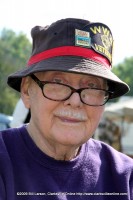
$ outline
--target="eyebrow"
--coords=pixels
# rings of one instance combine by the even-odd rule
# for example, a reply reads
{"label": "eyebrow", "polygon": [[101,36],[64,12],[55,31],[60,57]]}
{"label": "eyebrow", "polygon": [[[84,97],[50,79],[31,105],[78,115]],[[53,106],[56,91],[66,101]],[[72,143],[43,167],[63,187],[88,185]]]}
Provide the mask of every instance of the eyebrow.
{"label": "eyebrow", "polygon": [[[72,74],[82,75],[89,78],[89,77],[92,78],[97,79],[101,82],[102,79],[103,81],[103,86],[106,86],[108,89],[108,83],[106,79],[99,77],[89,74],[74,73],[71,72],[57,71],[47,71],[43,74],[55,75],[53,76],[58,75],[64,75],[69,74],[67,75]],[[52,72],[52,74],[48,73],[51,72]]]}

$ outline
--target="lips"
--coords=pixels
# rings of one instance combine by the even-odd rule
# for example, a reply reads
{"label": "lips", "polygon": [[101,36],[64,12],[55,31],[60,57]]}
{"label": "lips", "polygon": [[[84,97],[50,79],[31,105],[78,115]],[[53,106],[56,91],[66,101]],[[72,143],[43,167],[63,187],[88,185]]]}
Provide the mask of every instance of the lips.
{"label": "lips", "polygon": [[59,110],[54,113],[54,114],[63,121],[66,122],[73,122],[73,123],[85,121],[87,120],[87,117],[85,113],[80,111],[66,110]]}

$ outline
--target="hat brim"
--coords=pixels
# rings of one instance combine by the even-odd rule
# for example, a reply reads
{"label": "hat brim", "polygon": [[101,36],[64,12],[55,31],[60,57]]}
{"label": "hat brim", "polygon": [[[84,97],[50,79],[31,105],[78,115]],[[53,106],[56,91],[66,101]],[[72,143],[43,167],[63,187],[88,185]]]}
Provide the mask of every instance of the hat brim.
{"label": "hat brim", "polygon": [[59,56],[57,57],[53,57],[42,61],[25,68],[14,73],[9,76],[7,82],[9,86],[18,91],[20,91],[21,82],[22,78],[28,76],[33,73],[47,71],[62,71],[66,72],[75,73],[85,74],[97,76],[108,80],[114,92],[114,93],[111,97],[111,98],[115,98],[123,95],[129,91],[129,87],[126,83],[122,81],[109,69],[103,65],[89,59],[86,59],[82,57],[72,56]]}

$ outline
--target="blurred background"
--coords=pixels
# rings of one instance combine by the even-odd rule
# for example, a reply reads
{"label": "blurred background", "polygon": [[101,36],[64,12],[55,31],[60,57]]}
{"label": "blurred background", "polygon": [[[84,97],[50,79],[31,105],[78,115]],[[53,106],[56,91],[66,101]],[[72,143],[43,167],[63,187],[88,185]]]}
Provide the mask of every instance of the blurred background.
{"label": "blurred background", "polygon": [[105,108],[105,113],[93,138],[95,138],[106,142],[118,150],[132,157],[133,157],[133,80],[133,15],[133,0],[119,0],[115,1],[97,0],[93,1],[87,0],[51,0],[47,1],[41,0],[36,1],[26,0],[21,1],[15,0],[0,0],[0,75],[0,129],[2,130],[11,127],[15,127],[27,122],[30,118],[30,114],[28,110],[26,110],[20,98],[20,94],[9,88],[6,83],[8,75],[24,67],[31,53],[31,38],[30,34],[31,28],[37,25],[44,26],[48,25],[57,20],[64,18],[71,17],[87,19],[94,22],[101,22],[107,24],[112,31],[114,38],[113,67],[113,71],[124,81],[129,84],[131,91],[124,96],[108,103]]}

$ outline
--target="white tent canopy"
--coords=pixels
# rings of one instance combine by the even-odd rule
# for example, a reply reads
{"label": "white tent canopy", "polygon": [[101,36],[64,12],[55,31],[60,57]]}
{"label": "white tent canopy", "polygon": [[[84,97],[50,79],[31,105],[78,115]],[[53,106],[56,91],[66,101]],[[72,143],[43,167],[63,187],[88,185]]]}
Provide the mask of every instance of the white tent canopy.
{"label": "white tent canopy", "polygon": [[105,108],[104,116],[102,116],[106,119],[108,119],[114,123],[119,126],[121,134],[121,144],[122,152],[128,155],[129,155],[133,156],[133,98],[132,98],[121,101],[121,100],[116,103],[110,104],[112,105],[107,105]]}
{"label": "white tent canopy", "polygon": [[13,119],[10,124],[10,127],[13,127],[11,128],[21,126],[24,122],[25,118],[26,120],[26,116],[27,116],[29,111],[25,106],[21,98],[20,98],[16,105],[16,106],[13,113]]}
{"label": "white tent canopy", "polygon": [[114,103],[105,107],[104,117],[116,119],[117,118],[130,121],[133,121],[133,98],[131,98],[131,99],[123,101],[120,101],[116,103]]}

